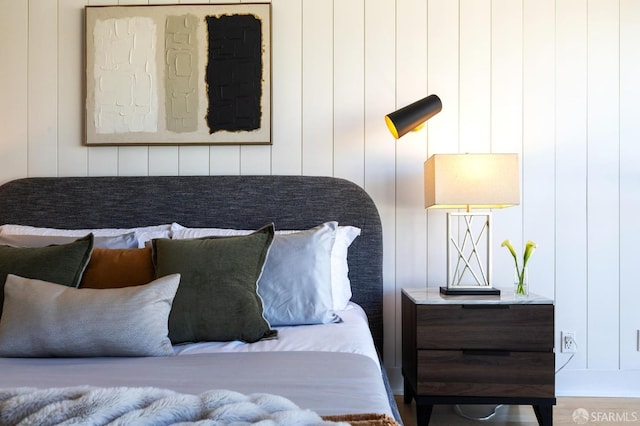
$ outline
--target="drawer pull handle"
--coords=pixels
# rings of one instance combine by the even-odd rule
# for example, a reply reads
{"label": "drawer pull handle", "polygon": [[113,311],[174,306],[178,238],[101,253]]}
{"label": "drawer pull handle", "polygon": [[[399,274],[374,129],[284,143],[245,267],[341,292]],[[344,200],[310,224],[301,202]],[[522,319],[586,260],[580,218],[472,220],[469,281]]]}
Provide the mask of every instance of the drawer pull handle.
{"label": "drawer pull handle", "polygon": [[510,352],[509,351],[487,350],[464,350],[462,351],[463,355],[476,356],[510,356]]}

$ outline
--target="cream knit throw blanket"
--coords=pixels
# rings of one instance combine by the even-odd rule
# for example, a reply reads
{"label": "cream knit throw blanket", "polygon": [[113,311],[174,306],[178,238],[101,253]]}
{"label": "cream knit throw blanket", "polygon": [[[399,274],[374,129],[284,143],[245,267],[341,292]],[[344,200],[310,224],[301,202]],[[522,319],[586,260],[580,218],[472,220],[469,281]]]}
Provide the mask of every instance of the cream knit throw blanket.
{"label": "cream knit throw blanket", "polygon": [[81,386],[75,387],[40,389],[32,388],[0,389],[0,425],[40,426],[55,425],[124,425],[131,426],[192,425],[207,426],[230,425],[258,425],[262,426],[289,425],[348,425],[323,420],[319,415],[311,411],[301,409],[288,399],[275,395],[260,393],[248,395],[226,390],[212,390],[197,395],[181,394],[173,391],[149,387],[143,388],[124,387],[104,388]]}

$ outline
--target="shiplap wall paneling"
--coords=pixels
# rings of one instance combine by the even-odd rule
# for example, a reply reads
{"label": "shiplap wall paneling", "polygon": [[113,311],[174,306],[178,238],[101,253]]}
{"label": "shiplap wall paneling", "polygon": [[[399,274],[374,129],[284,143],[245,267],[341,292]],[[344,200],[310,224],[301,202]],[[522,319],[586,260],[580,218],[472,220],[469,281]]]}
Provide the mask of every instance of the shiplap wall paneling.
{"label": "shiplap wall paneling", "polygon": [[587,366],[591,369],[617,369],[619,365],[619,302],[620,286],[619,259],[620,244],[619,193],[619,12],[618,2],[605,0],[588,0],[588,79],[587,83],[588,101],[587,213],[588,217],[587,237],[588,257],[588,319]]}
{"label": "shiplap wall paneling", "polygon": [[153,146],[149,148],[149,175],[157,176],[170,175],[179,175],[178,160],[178,146]]}
{"label": "shiplap wall paneling", "polygon": [[86,176],[88,172],[88,156],[87,149],[84,145],[84,137],[82,121],[84,117],[84,91],[83,87],[84,77],[84,8],[87,3],[83,0],[59,0],[58,5],[58,38],[57,53],[58,81],[57,85],[58,95],[57,113],[58,117],[58,176]]}
{"label": "shiplap wall paneling", "polygon": [[[197,147],[196,152],[191,152],[194,147],[178,146],[148,146],[148,174],[153,176],[168,175],[191,174],[185,169],[190,166],[191,162],[187,161],[182,161],[181,157],[191,158],[199,153],[204,156],[208,156],[207,174],[239,174],[239,166],[237,166],[239,159],[238,146],[230,154],[226,147],[209,147],[205,150],[201,147]],[[198,3],[209,3],[206,1],[198,1],[152,0],[147,3],[152,4]],[[199,163],[198,170],[205,170],[204,164]],[[225,0],[220,0],[215,3],[225,3]],[[123,169],[118,172],[123,175]]]}
{"label": "shiplap wall paneling", "polygon": [[[87,152],[87,176],[118,176],[120,169],[118,163],[120,159],[120,149],[116,146],[90,146],[85,148]],[[87,0],[86,6],[118,6],[118,0],[108,0],[104,1],[98,0]],[[81,104],[83,114],[80,120],[84,129],[85,114],[85,99],[84,98],[78,100]],[[87,84],[84,78],[86,71],[84,63],[82,65],[82,75],[83,79],[81,84]],[[81,36],[83,40],[83,46],[86,35],[84,26],[83,24]],[[84,147],[85,137],[82,133],[82,139],[77,143]],[[83,59],[86,52],[82,52]],[[82,14],[86,12],[83,9]]]}
{"label": "shiplap wall paneling", "polygon": [[[384,323],[390,325],[395,323],[395,266],[393,253],[395,252],[395,187],[394,183],[395,167],[395,147],[384,122],[384,116],[395,104],[394,82],[396,77],[394,60],[388,58],[395,58],[395,0],[381,0],[376,2],[375,7],[365,7],[365,67],[364,71],[365,81],[365,127],[366,131],[365,172],[365,189],[375,202],[379,212],[384,230],[383,251],[391,255],[385,255],[383,261],[384,297]],[[394,360],[396,339],[393,326],[385,326],[385,340],[384,359]]]}
{"label": "shiplap wall paneling", "polygon": [[333,175],[333,77],[334,73],[333,64],[333,0],[321,2],[310,0],[302,0],[302,34],[303,38],[302,67],[302,126],[302,155],[303,161],[302,172],[306,175]]}
{"label": "shiplap wall paneling", "polygon": [[[207,175],[212,174],[212,164],[210,160],[213,157],[217,157],[217,151],[220,148],[215,146],[185,145],[181,145],[177,147],[178,151],[178,175]],[[234,164],[234,159],[239,163],[240,152],[238,148],[235,152],[231,154],[231,158],[221,159],[221,162]],[[187,4],[206,4],[211,3],[207,0],[180,0],[176,3]],[[222,3],[227,2],[222,0]],[[228,151],[226,154],[229,155]]]}
{"label": "shiplap wall paneling", "polygon": [[142,176],[149,175],[149,146],[125,146],[118,149],[118,174],[122,176]]}
{"label": "shiplap wall paneling", "polygon": [[491,0],[460,0],[459,23],[459,96],[460,102],[459,109],[460,131],[459,153],[490,153],[491,96]]}
{"label": "shiplap wall paneling", "polygon": [[273,139],[272,154],[272,169],[274,174],[288,174],[297,175],[302,173],[302,66],[302,2],[298,0],[272,0],[272,116],[273,120],[272,135]]}
{"label": "shiplap wall paneling", "polygon": [[210,147],[197,145],[191,146],[184,146],[182,145],[178,147],[178,166],[180,175],[210,175]]}
{"label": "shiplap wall paneling", "polygon": [[[180,175],[202,175],[217,174],[212,169],[212,164],[211,159],[218,156],[218,150],[223,147],[214,146],[186,145],[180,145],[178,148],[178,169]],[[240,164],[240,150],[237,146],[235,150],[227,151],[222,154],[225,157],[219,159],[221,163],[228,164]],[[211,3],[207,0],[180,0],[176,3],[189,4],[206,4]],[[225,3],[225,0],[220,3]]]}
{"label": "shiplap wall paneling", "polygon": [[44,0],[30,0],[29,16],[28,83],[27,99],[28,111],[28,168],[30,176],[49,176],[57,174],[57,117],[55,113],[57,105],[57,67],[50,66],[57,63],[57,48],[58,32],[57,21],[47,18],[57,14],[57,3]]}
{"label": "shiplap wall paneling", "polygon": [[[149,175],[156,175],[205,174],[232,175],[240,174],[240,146],[149,146]],[[148,4],[173,4],[177,3],[192,4],[207,4],[212,2],[205,0],[182,0],[178,1],[172,0],[151,0]],[[215,3],[235,3],[238,1],[222,0],[216,0]],[[192,166],[196,167],[197,172],[189,170]]]}
{"label": "shiplap wall paneling", "polygon": [[3,130],[0,140],[0,156],[6,160],[0,170],[0,174],[5,181],[21,177],[29,172],[28,148],[27,142],[29,135],[29,110],[28,102],[29,78],[29,38],[28,23],[29,17],[28,4],[24,2],[13,2],[3,6],[3,30],[12,35],[0,45],[2,57],[10,60],[3,61],[4,67],[0,75],[0,88],[2,95],[2,103],[0,123]]}
{"label": "shiplap wall paneling", "polygon": [[[555,136],[554,132],[555,120],[554,106],[555,68],[555,0],[524,0],[523,55],[523,91],[524,95],[523,112],[523,189],[522,193],[523,207],[523,241],[532,240],[538,244],[538,248],[531,260],[529,274],[530,291],[549,297],[554,297],[554,215],[555,211],[554,198],[554,156]],[[518,252],[521,257],[523,247],[518,247]]]}
{"label": "shiplap wall paneling", "polygon": [[364,44],[365,40],[364,17],[365,0],[341,0],[334,2],[334,53],[333,126],[333,147],[334,155],[333,160],[334,176],[344,178],[364,187],[364,154],[365,150],[364,105]]}
{"label": "shiplap wall paneling", "polygon": [[[272,173],[272,151],[270,145],[256,145],[254,146],[244,145],[240,147],[240,174],[247,175],[268,175]],[[251,3],[251,0],[239,0],[243,3]],[[273,30],[273,21],[270,26]],[[269,0],[264,1],[269,2]]]}
{"label": "shiplap wall paneling", "polygon": [[[117,174],[123,176],[143,176],[149,174],[149,146],[122,146],[117,148],[118,154],[118,167]],[[149,0],[119,0],[119,5],[145,5],[149,4]]]}
{"label": "shiplap wall paneling", "polygon": [[[428,4],[428,63],[428,91],[438,95],[442,101],[442,111],[427,122],[428,134],[428,146],[427,157],[437,153],[457,153],[459,148],[459,60],[459,11],[457,2],[446,0],[430,0]],[[427,282],[430,287],[438,287],[446,284],[447,275],[446,270],[446,212],[439,209],[429,209],[427,213]]]}
{"label": "shiplap wall paneling", "polygon": [[[579,349],[566,369],[586,368],[587,340],[587,234],[586,184],[587,166],[587,10],[585,0],[557,0],[556,5],[556,190],[555,198],[556,208],[555,244],[556,250],[555,298],[556,302],[556,347],[560,347],[560,334],[562,330],[575,332]],[[572,355],[556,351],[557,363],[562,365]]]}
{"label": "shiplap wall paneling", "polygon": [[[395,340],[401,341],[401,304],[400,292],[403,287],[426,287],[426,225],[423,192],[423,163],[426,159],[427,145],[427,132],[423,129],[416,132],[410,132],[396,142],[388,131],[389,144],[395,144],[396,156],[396,226],[396,242],[395,265],[396,269]],[[419,0],[404,0],[396,3],[396,104],[389,106],[389,112],[407,105],[428,95],[427,88],[427,7],[426,2]],[[396,366],[401,367],[401,345],[396,345]]]}
{"label": "shiplap wall paneling", "polygon": [[209,160],[210,168],[209,173],[213,175],[239,175],[241,168],[241,155],[240,146],[234,145],[225,145],[221,146],[210,146],[209,153]]}
{"label": "shiplap wall paneling", "polygon": [[[492,0],[491,5],[491,72],[490,115],[491,153],[519,153],[520,164],[522,160],[522,72],[522,2],[509,0]],[[513,259],[506,249],[499,246],[503,240],[508,239],[517,247],[522,247],[522,205],[492,211],[493,262],[493,280],[496,287],[510,287],[514,279]]]}
{"label": "shiplap wall paneling", "polygon": [[118,176],[118,169],[119,155],[117,147],[111,146],[93,146],[87,148],[87,176]]}
{"label": "shiplap wall paneling", "polygon": [[24,142],[28,140],[28,106],[27,102],[28,74],[28,36],[28,4],[24,2],[6,2],[2,7],[2,27],[6,34],[11,34],[11,41],[5,40],[0,46],[0,52],[3,58],[11,58],[11,60],[4,60],[1,70],[0,89],[2,96],[0,103],[0,124],[2,128],[2,133],[0,137],[0,157],[4,160],[0,169],[0,177],[4,182],[28,174],[27,147]]}
{"label": "shiplap wall paneling", "polygon": [[[460,0],[459,5],[459,135],[458,153],[488,153],[491,149],[490,137],[491,93],[491,2],[487,0]],[[464,246],[467,227],[464,221],[459,218],[455,223],[456,239],[460,247],[464,247],[465,253],[470,253],[470,243]],[[486,259],[489,253],[484,244],[480,244],[477,249],[481,259]],[[475,282],[470,272],[460,268],[462,272],[463,282]],[[476,219],[472,223],[477,226],[481,221]],[[489,270],[484,270],[488,280]]]}
{"label": "shiplap wall paneling", "polygon": [[271,175],[271,145],[245,145],[240,147],[240,174],[247,175]]}
{"label": "shiplap wall paneling", "polygon": [[620,227],[621,231],[620,272],[620,339],[620,368],[624,370],[640,369],[640,353],[637,349],[637,334],[640,329],[640,316],[638,312],[638,302],[640,298],[640,287],[638,283],[638,261],[637,250],[633,249],[640,239],[640,222],[637,217],[640,210],[640,152],[638,148],[638,135],[640,135],[640,124],[637,100],[640,99],[640,83],[637,78],[640,74],[640,24],[640,2],[633,0],[622,0],[620,14],[621,20],[620,41],[621,45],[620,54],[620,86],[624,88],[620,93],[620,195]]}

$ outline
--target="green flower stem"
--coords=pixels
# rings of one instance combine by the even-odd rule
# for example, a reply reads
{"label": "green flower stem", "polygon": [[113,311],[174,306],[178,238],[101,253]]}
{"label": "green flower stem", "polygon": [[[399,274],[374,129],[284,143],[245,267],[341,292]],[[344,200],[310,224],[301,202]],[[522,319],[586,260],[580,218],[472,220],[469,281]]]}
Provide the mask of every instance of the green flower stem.
{"label": "green flower stem", "polygon": [[523,257],[523,261],[522,268],[519,267],[518,261],[517,254],[510,241],[507,239],[502,242],[501,246],[507,248],[510,252],[514,260],[515,264],[516,271],[518,278],[518,283],[516,287],[515,294],[522,295],[526,294],[524,279],[525,277],[525,272],[527,264],[534,250],[537,246],[535,242],[529,240],[526,244]]}
{"label": "green flower stem", "polygon": [[518,285],[517,285],[515,293],[519,295],[523,295],[527,292],[525,292],[524,281],[524,266],[522,270],[523,271],[517,271],[518,277]]}

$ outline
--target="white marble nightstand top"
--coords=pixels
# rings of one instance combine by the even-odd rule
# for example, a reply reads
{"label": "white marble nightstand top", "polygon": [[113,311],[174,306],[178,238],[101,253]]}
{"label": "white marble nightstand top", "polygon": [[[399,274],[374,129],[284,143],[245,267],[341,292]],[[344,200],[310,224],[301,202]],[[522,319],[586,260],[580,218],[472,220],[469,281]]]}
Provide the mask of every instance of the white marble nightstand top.
{"label": "white marble nightstand top", "polygon": [[425,288],[403,288],[402,292],[408,296],[415,304],[463,304],[467,305],[472,304],[554,304],[554,300],[531,293],[526,297],[515,297],[513,289],[500,289],[501,295],[467,295],[463,296],[453,295],[442,295],[439,288]]}

